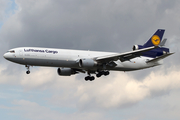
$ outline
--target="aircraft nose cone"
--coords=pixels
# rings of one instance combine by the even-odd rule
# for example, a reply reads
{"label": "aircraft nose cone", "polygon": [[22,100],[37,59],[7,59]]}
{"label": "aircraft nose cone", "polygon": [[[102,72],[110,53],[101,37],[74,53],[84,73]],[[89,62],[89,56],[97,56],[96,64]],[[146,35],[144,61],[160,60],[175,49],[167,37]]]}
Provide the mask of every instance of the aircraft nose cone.
{"label": "aircraft nose cone", "polygon": [[6,58],[6,53],[2,56],[5,58]]}
{"label": "aircraft nose cone", "polygon": [[10,58],[8,57],[10,56],[6,53],[2,56],[6,59]]}

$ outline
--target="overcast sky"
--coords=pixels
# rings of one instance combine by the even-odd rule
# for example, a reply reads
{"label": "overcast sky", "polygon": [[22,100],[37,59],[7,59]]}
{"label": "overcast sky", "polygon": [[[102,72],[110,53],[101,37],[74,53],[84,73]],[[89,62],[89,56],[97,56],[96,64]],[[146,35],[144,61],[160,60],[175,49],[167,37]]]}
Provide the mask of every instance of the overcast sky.
{"label": "overcast sky", "polygon": [[[99,120],[101,119],[108,120],[180,120],[180,112],[180,66],[179,62],[180,58],[180,0],[86,0],[0,0],[0,91],[0,119],[9,120],[58,120],[62,119],[71,120],[77,119],[80,120]],[[126,52],[132,50],[133,44],[144,44],[152,35],[158,29],[165,29],[164,38],[168,39],[166,46],[170,48],[170,51],[175,52],[175,54],[165,59],[163,65],[149,69],[131,72],[112,72],[109,76],[99,78],[92,82],[87,82],[84,80],[85,74],[81,74],[69,77],[62,77],[57,75],[57,68],[37,67],[32,67],[30,76],[25,74],[26,70],[24,66],[12,63],[3,59],[3,54],[8,50],[12,48],[25,46],[40,47],[46,47],[70,49],[92,50],[99,51]]]}

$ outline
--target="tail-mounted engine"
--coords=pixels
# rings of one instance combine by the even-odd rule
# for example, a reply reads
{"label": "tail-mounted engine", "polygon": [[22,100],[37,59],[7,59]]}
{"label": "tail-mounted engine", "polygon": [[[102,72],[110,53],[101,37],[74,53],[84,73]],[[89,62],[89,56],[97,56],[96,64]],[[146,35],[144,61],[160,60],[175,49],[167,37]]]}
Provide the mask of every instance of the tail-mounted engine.
{"label": "tail-mounted engine", "polygon": [[[169,53],[169,49],[164,47],[159,47],[157,48],[152,50],[142,53],[143,56],[155,58],[156,57]],[[148,48],[140,45],[134,45],[132,49],[134,50],[132,51],[137,50],[145,48]]]}
{"label": "tail-mounted engine", "polygon": [[143,46],[139,45],[134,45],[132,49],[134,50],[132,51],[138,50],[143,48]]}
{"label": "tail-mounted engine", "polygon": [[58,75],[63,76],[70,76],[74,74],[79,73],[74,70],[75,69],[69,68],[58,68],[57,71]]}

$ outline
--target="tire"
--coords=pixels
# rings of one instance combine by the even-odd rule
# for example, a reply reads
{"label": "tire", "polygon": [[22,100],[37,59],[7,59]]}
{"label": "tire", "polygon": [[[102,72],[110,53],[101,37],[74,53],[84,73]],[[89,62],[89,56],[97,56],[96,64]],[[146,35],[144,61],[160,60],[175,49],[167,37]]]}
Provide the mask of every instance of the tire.
{"label": "tire", "polygon": [[30,71],[26,71],[26,74],[30,74]]}
{"label": "tire", "polygon": [[96,77],[98,77],[98,78],[102,76],[102,75],[98,73],[97,75],[96,73]]}
{"label": "tire", "polygon": [[109,71],[105,71],[107,72],[104,72],[105,77],[106,76],[110,74]]}
{"label": "tire", "polygon": [[93,75],[91,78],[90,76],[90,81],[96,80],[95,79],[95,77]]}
{"label": "tire", "polygon": [[88,81],[89,80],[89,76],[85,77],[85,80]]}

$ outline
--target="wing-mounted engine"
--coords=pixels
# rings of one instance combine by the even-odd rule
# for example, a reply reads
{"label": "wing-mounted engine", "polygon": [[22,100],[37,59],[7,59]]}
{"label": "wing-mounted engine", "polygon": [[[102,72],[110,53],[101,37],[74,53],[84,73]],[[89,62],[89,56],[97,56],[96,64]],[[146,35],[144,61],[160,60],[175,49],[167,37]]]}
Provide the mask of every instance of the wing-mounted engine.
{"label": "wing-mounted engine", "polygon": [[92,59],[82,59],[78,60],[79,67],[87,68],[91,68],[97,65],[97,62]]}
{"label": "wing-mounted engine", "polygon": [[70,76],[74,74],[78,73],[78,72],[71,68],[58,68],[57,71],[58,75],[63,76]]}
{"label": "wing-mounted engine", "polygon": [[132,47],[133,51],[138,50],[143,48],[143,46],[139,45],[133,45],[133,49]]}

